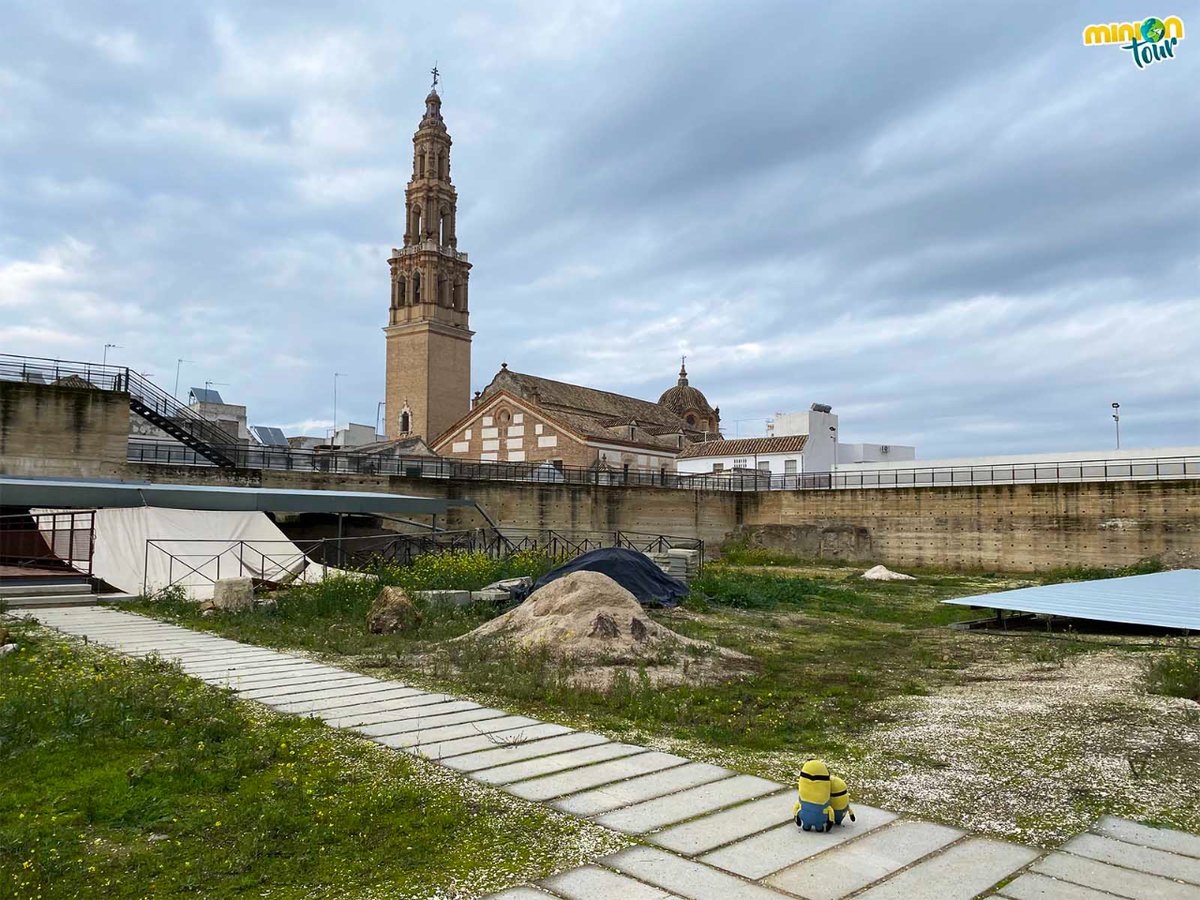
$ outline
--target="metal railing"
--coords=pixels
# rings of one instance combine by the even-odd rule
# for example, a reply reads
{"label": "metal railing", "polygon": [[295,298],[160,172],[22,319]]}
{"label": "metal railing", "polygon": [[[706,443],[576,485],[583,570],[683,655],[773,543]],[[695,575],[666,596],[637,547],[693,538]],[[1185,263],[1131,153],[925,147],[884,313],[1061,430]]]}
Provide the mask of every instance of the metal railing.
{"label": "metal railing", "polygon": [[61,569],[65,572],[73,571],[91,577],[93,573],[93,562],[95,539],[95,511],[88,510],[4,515],[0,517],[0,564],[21,568]]}
{"label": "metal railing", "polygon": [[[771,474],[764,472],[690,473],[630,468],[554,466],[548,464],[468,461],[439,457],[393,457],[350,451],[323,451],[226,445],[218,448],[242,468],[477,481],[527,482],[549,484],[623,486],[733,492],[781,491],[1146,480],[1200,479],[1200,456],[1034,462],[967,466],[873,469],[866,465],[841,468],[835,471],[797,474]],[[130,462],[167,465],[212,465],[207,460],[187,448],[162,442],[130,440],[128,458]]]}
{"label": "metal railing", "polygon": [[361,571],[383,564],[408,566],[420,555],[477,551],[502,560],[524,551],[539,551],[554,560],[567,560],[600,547],[621,547],[643,553],[660,554],[674,548],[698,551],[698,568],[703,566],[704,543],[702,539],[631,532],[564,532],[549,530],[480,528],[468,531],[448,531],[414,534],[393,534],[300,540],[188,539],[150,539],[146,542],[142,594],[147,595],[175,585],[213,585],[222,578],[251,577],[261,584],[276,586],[305,580],[309,567],[316,567],[323,578],[331,568]]}
{"label": "metal railing", "polygon": [[[160,417],[198,440],[215,447],[231,443],[231,435],[214,423],[201,416],[137,372],[126,367],[5,354],[0,354],[0,380],[49,385],[59,384],[102,391],[128,394],[131,400],[154,416]],[[194,451],[177,444],[175,446],[185,450],[194,458],[204,459]]]}

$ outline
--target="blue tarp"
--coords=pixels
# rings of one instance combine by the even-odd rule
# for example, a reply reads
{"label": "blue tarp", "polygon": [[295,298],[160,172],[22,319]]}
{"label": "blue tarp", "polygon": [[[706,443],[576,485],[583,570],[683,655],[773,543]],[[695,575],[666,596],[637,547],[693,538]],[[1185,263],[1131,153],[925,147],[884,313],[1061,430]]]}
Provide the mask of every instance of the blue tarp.
{"label": "blue tarp", "polygon": [[674,607],[690,592],[687,585],[682,581],[666,574],[644,554],[623,548],[603,548],[587,552],[543,576],[522,594],[514,593],[514,598],[523,601],[530,593],[566,575],[580,571],[590,571],[604,574],[625,588],[643,605]]}

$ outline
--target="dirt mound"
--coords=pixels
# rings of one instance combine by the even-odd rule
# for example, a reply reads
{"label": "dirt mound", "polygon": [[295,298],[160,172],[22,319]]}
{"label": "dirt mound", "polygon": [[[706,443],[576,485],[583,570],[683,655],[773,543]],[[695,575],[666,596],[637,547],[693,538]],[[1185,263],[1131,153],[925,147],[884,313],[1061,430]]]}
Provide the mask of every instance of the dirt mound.
{"label": "dirt mound", "polygon": [[635,666],[645,669],[655,683],[674,683],[685,679],[712,680],[728,677],[734,669],[743,669],[749,657],[731,650],[680,635],[649,618],[633,595],[607,576],[595,572],[583,571],[566,575],[535,591],[518,607],[463,636],[456,641],[507,640],[519,647],[542,647],[566,661],[581,664],[573,681],[599,687],[611,682],[616,672]]}
{"label": "dirt mound", "polygon": [[917,580],[912,576],[906,575],[901,573],[893,572],[882,565],[878,565],[864,572],[861,577],[865,580],[882,581],[896,581]]}

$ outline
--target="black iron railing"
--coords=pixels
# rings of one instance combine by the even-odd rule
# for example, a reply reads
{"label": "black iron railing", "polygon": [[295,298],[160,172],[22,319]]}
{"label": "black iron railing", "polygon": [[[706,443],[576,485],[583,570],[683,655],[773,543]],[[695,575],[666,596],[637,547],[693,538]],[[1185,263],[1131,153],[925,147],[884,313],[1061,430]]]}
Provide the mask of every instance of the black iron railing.
{"label": "black iron railing", "polygon": [[148,595],[175,585],[189,587],[214,584],[223,578],[250,577],[263,584],[280,585],[306,580],[314,570],[323,578],[331,567],[339,570],[364,571],[383,564],[407,566],[421,555],[457,552],[479,552],[501,560],[522,552],[539,552],[554,560],[568,560],[596,548],[621,547],[639,552],[660,554],[675,548],[698,551],[697,567],[703,566],[704,543],[702,539],[619,531],[605,532],[566,532],[543,530],[479,528],[471,530],[299,540],[181,539],[149,539],[145,548],[143,593]]}

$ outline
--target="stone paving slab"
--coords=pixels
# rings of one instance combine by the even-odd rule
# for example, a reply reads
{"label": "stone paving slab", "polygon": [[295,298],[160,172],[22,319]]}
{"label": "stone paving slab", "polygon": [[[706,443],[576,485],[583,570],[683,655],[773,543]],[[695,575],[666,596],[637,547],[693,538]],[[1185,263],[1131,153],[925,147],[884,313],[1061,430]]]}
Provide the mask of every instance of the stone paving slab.
{"label": "stone paving slab", "polygon": [[523,760],[468,773],[471,778],[481,783],[493,785],[502,785],[576,768],[585,765],[646,752],[646,748],[617,742],[603,742],[560,753]]}
{"label": "stone paving slab", "polygon": [[356,677],[351,673],[332,671],[333,672],[318,671],[309,673],[299,673],[291,672],[257,676],[235,675],[209,679],[215,682],[224,682],[240,692],[267,687],[290,687],[303,684],[312,685],[334,685],[349,681]]}
{"label": "stone paving slab", "polygon": [[491,895],[490,900],[547,900],[553,896],[549,894],[531,887],[516,887],[497,894]]}
{"label": "stone paving slab", "polygon": [[887,811],[859,804],[852,804],[858,821],[838,826],[829,833],[805,832],[790,822],[701,856],[701,861],[752,879],[758,879],[863,835],[896,819],[896,815]]}
{"label": "stone paving slab", "polygon": [[603,826],[629,834],[644,833],[780,789],[782,785],[754,776],[741,775],[704,785],[674,794],[632,805],[597,817],[595,821]]}
{"label": "stone paving slab", "polygon": [[542,884],[567,900],[642,900],[670,900],[679,896],[623,875],[594,865],[585,865],[544,880]]}
{"label": "stone paving slab", "polygon": [[413,748],[413,752],[431,760],[440,761],[450,757],[494,748],[520,744],[545,738],[571,733],[572,729],[556,724],[540,723],[535,725],[492,734],[481,734],[473,737],[445,741]]}
{"label": "stone paving slab", "polygon": [[603,864],[692,900],[777,900],[786,895],[765,887],[755,885],[718,870],[655,848],[639,846],[622,850],[601,860]]}
{"label": "stone paving slab", "polygon": [[268,702],[286,700],[317,699],[338,699],[378,690],[387,684],[362,676],[355,676],[353,681],[337,686],[324,687],[320,685],[298,685],[280,688],[252,688],[239,692],[243,697]]}
{"label": "stone paving slab", "polygon": [[940,854],[930,857],[858,895],[861,900],[970,900],[1029,863],[1040,854],[1031,848],[985,838],[971,838],[952,846]]}
{"label": "stone paving slab", "polygon": [[562,752],[610,742],[604,736],[588,732],[569,731],[558,736],[509,747],[493,747],[444,760],[444,765],[456,771],[465,772],[476,772],[525,760],[558,754]]}
{"label": "stone paving slab", "polygon": [[1104,816],[1092,827],[1091,832],[1115,839],[1177,854],[1200,858],[1200,836],[1193,835],[1178,831],[1156,828],[1112,816]]}
{"label": "stone paving slab", "polygon": [[[456,725],[480,722],[508,716],[507,712],[482,706],[473,710],[429,715],[414,714],[376,723],[355,726],[353,730],[367,737],[375,738]],[[423,710],[438,710],[440,705],[431,707],[418,707],[407,712],[418,713]]]}
{"label": "stone paving slab", "polygon": [[196,659],[190,656],[180,656],[176,659],[184,670],[196,677],[205,677],[210,674],[224,672],[228,670],[254,670],[267,672],[309,667],[319,667],[320,665],[309,660],[284,658],[253,653],[223,653],[213,658]]}
{"label": "stone paving slab", "polygon": [[586,766],[508,785],[503,788],[513,795],[531,800],[546,800],[590,789],[600,785],[618,781],[681,765],[687,762],[685,758],[672,754],[655,751],[643,753]]}
{"label": "stone paving slab", "polygon": [[672,827],[647,838],[652,842],[685,855],[694,856],[765,830],[782,822],[795,822],[791,811],[794,801],[795,789],[786,790]]}
{"label": "stone paving slab", "polygon": [[394,748],[403,748],[442,743],[458,739],[484,735],[541,724],[538,720],[527,717],[514,715],[505,715],[497,718],[451,726],[431,727],[422,730],[382,736],[374,738],[375,742]]}
{"label": "stone paving slab", "polygon": [[[598,815],[618,808],[733,776],[733,771],[705,763],[689,763],[665,771],[636,777],[620,782],[603,786],[554,801],[552,806],[566,813],[586,817]],[[616,745],[628,748],[635,745]]]}
{"label": "stone paving slab", "polygon": [[398,685],[394,687],[382,687],[370,693],[357,695],[351,698],[337,697],[332,698],[291,700],[259,701],[279,711],[297,714],[316,714],[333,709],[340,710],[344,707],[357,706],[413,696],[421,692]]}
{"label": "stone paving slab", "polygon": [[1131,900],[1197,900],[1198,893],[1195,887],[1138,871],[1127,869],[1067,853],[1055,852],[1037,861],[1030,867],[1032,871],[1081,885],[1106,891],[1113,895]]}
{"label": "stone paving slab", "polygon": [[1113,895],[1108,893],[1051,878],[1037,873],[1024,873],[1008,884],[994,896],[1016,900],[1112,900]]}
{"label": "stone paving slab", "polygon": [[414,689],[406,688],[404,692],[394,696],[376,700],[333,707],[323,713],[316,716],[331,725],[338,723],[335,727],[343,727],[357,723],[369,717],[377,715],[389,715],[398,712],[445,705],[451,699],[449,695],[441,694],[427,694]]}
{"label": "stone paving slab", "polygon": [[1094,834],[1081,834],[1067,842],[1062,849],[1067,852],[1120,866],[1190,883],[1200,886],[1200,859],[1190,857],[1128,843]]}
{"label": "stone paving slab", "polygon": [[902,820],[873,830],[853,841],[839,845],[778,873],[767,879],[767,883],[810,900],[837,900],[886,877],[963,837],[964,832],[930,822]]}
{"label": "stone paving slab", "polygon": [[469,701],[459,701],[443,700],[442,702],[413,704],[380,711],[344,715],[336,714],[325,717],[324,721],[332,727],[354,727],[394,721],[415,717],[427,717],[431,718],[445,715],[483,709],[479,704]]}

